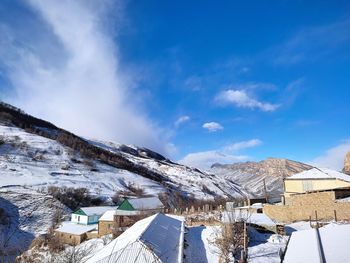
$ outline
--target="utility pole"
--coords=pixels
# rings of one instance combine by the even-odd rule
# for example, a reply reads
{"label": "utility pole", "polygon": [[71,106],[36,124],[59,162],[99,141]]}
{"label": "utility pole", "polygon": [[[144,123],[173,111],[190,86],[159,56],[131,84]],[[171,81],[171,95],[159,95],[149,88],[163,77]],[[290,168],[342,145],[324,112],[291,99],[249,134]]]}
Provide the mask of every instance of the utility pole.
{"label": "utility pole", "polygon": [[266,184],[265,179],[263,179],[264,189],[266,203],[268,203],[268,198]]}

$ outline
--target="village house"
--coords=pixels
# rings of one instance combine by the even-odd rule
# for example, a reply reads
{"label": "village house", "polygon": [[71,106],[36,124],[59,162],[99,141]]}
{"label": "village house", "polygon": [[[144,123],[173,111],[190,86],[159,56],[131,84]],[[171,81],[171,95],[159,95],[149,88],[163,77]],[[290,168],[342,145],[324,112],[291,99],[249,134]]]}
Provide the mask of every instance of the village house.
{"label": "village house", "polygon": [[264,205],[263,212],[273,219],[280,222],[290,222],[304,220],[350,220],[350,176],[333,170],[322,168],[313,168],[313,169],[296,174],[284,180],[284,192],[281,205]]}
{"label": "village house", "polygon": [[92,224],[96,224],[99,222],[99,218],[107,211],[115,209],[119,208],[118,207],[108,206],[98,206],[96,207],[83,207],[77,210],[71,214],[71,222],[79,224],[83,224],[85,225]]}
{"label": "village house", "polygon": [[289,177],[284,179],[284,201],[286,204],[290,202],[290,197],[296,194],[308,193],[311,192],[320,191],[335,190],[340,193],[341,191],[345,195],[350,195],[350,176],[340,172],[335,171],[330,169],[322,168],[313,168],[313,169],[302,172]]}
{"label": "village house", "polygon": [[160,200],[156,197],[149,197],[145,198],[124,199],[117,209],[113,210],[106,211],[100,218],[98,223],[99,227],[98,228],[99,236],[101,236],[109,234],[113,234],[114,236],[118,236],[137,221],[147,216],[160,212],[164,212],[164,206]]}
{"label": "village house", "polygon": [[164,212],[164,204],[160,201],[158,197],[147,197],[143,198],[125,199],[120,204],[118,208],[118,210],[132,211],[139,211],[145,214],[151,214],[160,212]]}
{"label": "village house", "polygon": [[95,224],[83,225],[70,222],[63,222],[59,228],[55,230],[55,234],[59,237],[60,241],[66,244],[73,245],[77,245],[88,239],[92,238],[97,237],[97,224]]}
{"label": "village house", "polygon": [[137,263],[152,262],[183,263],[184,235],[185,229],[183,217],[166,215],[159,213],[143,219],[137,222],[118,237],[111,242],[86,261],[86,263],[93,263],[112,262],[117,263],[132,262]]}

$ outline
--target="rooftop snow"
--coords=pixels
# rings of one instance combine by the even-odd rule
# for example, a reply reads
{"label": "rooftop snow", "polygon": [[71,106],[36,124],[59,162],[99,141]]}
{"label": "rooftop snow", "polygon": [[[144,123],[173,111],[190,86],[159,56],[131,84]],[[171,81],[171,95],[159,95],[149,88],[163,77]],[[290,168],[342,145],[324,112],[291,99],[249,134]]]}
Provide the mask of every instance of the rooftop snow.
{"label": "rooftop snow", "polygon": [[[319,229],[321,241],[324,253],[326,263],[344,262],[348,262],[350,257],[349,242],[350,244],[350,224],[345,225],[331,224]],[[287,263],[294,262],[292,263],[302,262],[317,263],[321,262],[317,242],[317,235],[315,229],[308,230],[293,232],[286,251],[284,262]]]}
{"label": "rooftop snow", "polygon": [[70,222],[63,222],[62,225],[55,231],[66,233],[77,235],[80,235],[93,230],[97,229],[97,224],[89,225],[82,225]]}
{"label": "rooftop snow", "polygon": [[286,178],[286,180],[291,179],[337,179],[345,181],[350,182],[350,176],[343,173],[326,168],[313,168],[313,169],[302,172]]}
{"label": "rooftop snow", "polygon": [[147,197],[149,198],[144,198],[128,199],[129,203],[137,210],[143,210],[152,209],[163,208],[164,206],[162,202],[160,201],[158,197]]}
{"label": "rooftop snow", "polygon": [[184,218],[176,218],[159,213],[157,214],[146,218],[137,222],[105,247],[99,251],[91,258],[86,263],[99,262],[107,258],[111,262],[137,262],[166,262],[173,263],[178,262],[179,258],[182,258],[181,252],[182,244],[182,234],[184,230]]}
{"label": "rooftop snow", "polygon": [[115,209],[115,210],[119,207],[115,206],[99,206],[95,207],[81,207],[80,210],[82,210],[87,216],[98,215],[102,215],[107,211]]}
{"label": "rooftop snow", "polygon": [[113,221],[114,219],[114,215],[116,215],[117,210],[110,210],[106,211],[100,218],[99,221]]}
{"label": "rooftop snow", "polygon": [[259,225],[273,226],[277,224],[272,220],[265,214],[261,213],[252,213],[245,210],[237,209],[239,210],[230,211],[226,211],[222,213],[222,222],[227,223],[233,222],[238,220],[244,220],[248,223]]}

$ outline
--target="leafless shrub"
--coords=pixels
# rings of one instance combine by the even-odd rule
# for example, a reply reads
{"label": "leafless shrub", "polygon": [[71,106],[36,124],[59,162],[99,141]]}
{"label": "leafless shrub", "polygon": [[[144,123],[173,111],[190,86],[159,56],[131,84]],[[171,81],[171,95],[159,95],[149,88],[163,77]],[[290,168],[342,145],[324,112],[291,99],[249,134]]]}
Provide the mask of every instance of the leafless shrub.
{"label": "leafless shrub", "polygon": [[144,195],[144,189],[143,189],[139,186],[133,183],[129,183],[127,187],[127,188],[137,196],[140,197]]}

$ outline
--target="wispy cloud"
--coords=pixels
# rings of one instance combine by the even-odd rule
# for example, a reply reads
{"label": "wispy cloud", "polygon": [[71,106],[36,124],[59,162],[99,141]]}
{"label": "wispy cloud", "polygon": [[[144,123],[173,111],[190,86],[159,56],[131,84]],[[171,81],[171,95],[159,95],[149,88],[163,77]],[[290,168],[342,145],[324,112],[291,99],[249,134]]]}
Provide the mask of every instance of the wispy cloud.
{"label": "wispy cloud", "polygon": [[215,99],[216,102],[222,105],[229,105],[229,104],[242,108],[259,109],[263,111],[268,112],[274,111],[281,105],[264,102],[262,102],[256,99],[249,95],[248,94],[245,90],[241,90],[229,89],[224,91],[223,91],[218,94]]}
{"label": "wispy cloud", "polygon": [[339,21],[331,24],[311,27],[306,27],[302,29],[286,41],[280,45],[272,48],[267,52],[270,56],[274,57],[273,62],[276,64],[287,64],[287,65],[299,63],[308,60],[314,60],[328,54],[330,54],[350,43],[350,36],[348,32],[350,27],[350,19]]}
{"label": "wispy cloud", "polygon": [[180,163],[190,166],[199,168],[206,169],[210,168],[214,163],[223,163],[223,164],[249,160],[251,158],[248,156],[239,154],[239,151],[249,148],[257,147],[262,144],[262,141],[258,139],[253,139],[251,140],[238,142],[224,146],[219,149],[192,153],[187,154],[183,159],[179,160]]}
{"label": "wispy cloud", "polygon": [[183,124],[189,121],[190,121],[190,117],[186,115],[182,116],[180,116],[175,122],[174,124],[176,128],[177,127],[178,127]]}
{"label": "wispy cloud", "polygon": [[329,168],[334,169],[339,171],[342,170],[346,153],[350,151],[350,140],[346,140],[341,143],[327,150],[321,155],[308,162],[316,166]]}
{"label": "wispy cloud", "polygon": [[203,128],[208,130],[210,132],[215,132],[221,130],[225,129],[224,128],[222,125],[216,122],[207,122],[202,125]]}
{"label": "wispy cloud", "polygon": [[23,108],[30,113],[49,120],[80,135],[146,146],[167,154],[169,144],[163,130],[146,115],[135,89],[135,84],[121,69],[114,33],[119,31],[111,27],[112,23],[107,18],[113,14],[113,19],[120,15],[120,9],[108,0],[103,4],[92,1],[76,0],[78,1],[30,0],[28,5],[33,11],[33,17],[30,27],[23,29],[31,35],[30,40],[23,38],[23,32],[15,31],[12,25],[3,20],[1,30],[6,39],[0,42],[0,63],[4,70],[15,91],[16,97],[12,96],[8,98],[11,103]]}

